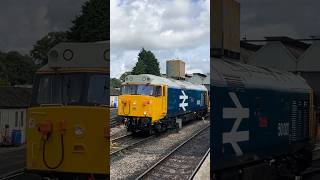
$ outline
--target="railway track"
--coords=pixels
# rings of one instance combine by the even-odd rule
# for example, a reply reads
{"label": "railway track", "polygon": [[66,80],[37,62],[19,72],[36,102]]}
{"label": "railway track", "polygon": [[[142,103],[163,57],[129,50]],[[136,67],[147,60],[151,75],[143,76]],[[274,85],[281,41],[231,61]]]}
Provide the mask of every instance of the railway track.
{"label": "railway track", "polygon": [[110,127],[113,128],[118,126],[121,125],[122,121],[121,122],[120,118],[118,118],[117,116],[115,117],[110,118]]}
{"label": "railway track", "polygon": [[22,169],[18,169],[5,174],[0,175],[0,180],[8,180],[13,179],[24,174],[25,168],[20,168]]}
{"label": "railway track", "polygon": [[210,125],[200,130],[166,155],[152,166],[135,179],[137,180],[146,179],[192,179],[196,172],[199,168],[209,151],[210,145],[210,140],[209,142],[210,134]]}
{"label": "railway track", "polygon": [[139,144],[148,140],[152,138],[154,138],[154,134],[153,136],[145,137],[146,138],[133,136],[130,134],[122,136],[113,139],[112,142],[113,146],[110,151],[110,155],[113,156],[124,150],[126,150],[134,147]]}

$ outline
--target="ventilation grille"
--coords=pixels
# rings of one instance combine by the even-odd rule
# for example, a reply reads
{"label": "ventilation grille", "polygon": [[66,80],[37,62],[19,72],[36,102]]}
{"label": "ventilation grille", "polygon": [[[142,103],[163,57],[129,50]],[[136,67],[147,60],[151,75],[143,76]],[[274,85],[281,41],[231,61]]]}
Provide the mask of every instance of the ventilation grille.
{"label": "ventilation grille", "polygon": [[223,74],[223,76],[227,83],[229,87],[238,88],[244,88],[244,84],[240,77],[238,76],[233,75]]}
{"label": "ventilation grille", "polygon": [[309,126],[308,125],[309,117],[309,113],[308,111],[309,107],[308,102],[304,100],[293,100],[291,106],[291,121],[290,136],[289,140],[290,144],[292,142],[303,140],[308,137]]}

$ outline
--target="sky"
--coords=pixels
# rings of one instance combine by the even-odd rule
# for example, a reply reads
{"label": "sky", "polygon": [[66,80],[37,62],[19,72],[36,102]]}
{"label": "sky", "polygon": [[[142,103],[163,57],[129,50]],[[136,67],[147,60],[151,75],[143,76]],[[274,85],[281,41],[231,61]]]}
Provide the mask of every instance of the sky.
{"label": "sky", "polygon": [[[186,61],[186,68],[188,73],[197,72],[205,73],[209,71],[209,2],[208,0],[111,0],[111,76],[117,77],[127,70],[131,70],[137,60],[138,51],[143,47],[154,52],[160,63],[161,71],[165,73],[165,61],[174,58],[179,58]],[[4,51],[15,50],[24,53],[29,53],[34,43],[51,31],[65,31],[71,26],[71,22],[77,14],[80,14],[81,6],[85,0],[0,0],[0,51]],[[278,36],[283,35],[290,36],[294,38],[309,38],[310,35],[316,36],[320,36],[320,16],[319,14],[320,0],[240,0],[241,4],[241,37],[245,36],[249,39],[261,39],[266,36]]]}
{"label": "sky", "polygon": [[267,36],[289,36],[295,38],[310,38],[310,36],[320,36],[320,13],[319,9],[320,5],[320,0],[240,0],[241,4],[241,37],[245,36],[249,39],[262,39]]}
{"label": "sky", "polygon": [[203,73],[209,73],[210,27],[210,23],[209,0],[117,0],[111,0],[111,4],[110,8],[111,14],[110,24],[111,32],[110,36],[111,44],[111,77],[120,77],[122,73],[132,70],[136,63],[138,54],[141,48],[153,51],[160,64],[160,69],[161,73],[165,73],[166,61],[172,59],[180,59],[186,61],[186,73],[192,73],[196,72]]}
{"label": "sky", "polygon": [[66,31],[71,25],[71,20],[73,20],[77,14],[80,14],[81,6],[86,0],[0,0],[0,51],[6,52],[10,50],[14,50],[19,51],[25,54],[31,50],[34,43],[39,40],[49,32],[54,31]]}

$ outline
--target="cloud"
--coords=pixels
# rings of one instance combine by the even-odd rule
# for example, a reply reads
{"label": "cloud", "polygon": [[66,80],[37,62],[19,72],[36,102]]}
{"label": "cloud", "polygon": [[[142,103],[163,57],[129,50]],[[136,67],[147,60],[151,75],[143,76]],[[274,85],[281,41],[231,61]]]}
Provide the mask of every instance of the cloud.
{"label": "cloud", "polygon": [[[201,70],[206,73],[210,70],[203,65],[209,63],[210,25],[209,0],[161,0],[157,1],[149,0],[112,0],[110,6],[111,13],[110,18],[111,38],[111,77],[118,77],[126,71],[130,71],[137,61],[137,57],[139,50],[143,47],[154,52],[160,63],[161,72],[165,73],[165,63],[167,59],[179,58],[184,60],[188,63],[196,64],[200,63],[197,71]],[[191,66],[187,70],[191,72],[195,71],[195,67]]]}
{"label": "cloud", "polygon": [[253,0],[241,0],[241,34],[243,38],[245,34],[248,39],[262,39],[266,36],[273,36],[284,35],[289,36],[295,38],[308,38],[312,35],[319,35],[320,29],[320,18],[318,8],[320,5],[320,1],[316,0]]}
{"label": "cloud", "polygon": [[0,0],[0,50],[2,51],[17,50],[27,54],[31,49],[33,44],[49,32],[54,31],[65,31],[71,26],[71,22],[80,11],[81,10],[81,6],[86,0],[38,0]]}

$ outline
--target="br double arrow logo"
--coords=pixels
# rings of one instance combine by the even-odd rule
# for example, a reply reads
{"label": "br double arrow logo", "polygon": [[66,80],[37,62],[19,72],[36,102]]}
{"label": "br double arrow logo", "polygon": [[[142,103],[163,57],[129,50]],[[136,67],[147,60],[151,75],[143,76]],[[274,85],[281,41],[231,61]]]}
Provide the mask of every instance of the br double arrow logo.
{"label": "br double arrow logo", "polygon": [[237,156],[239,156],[243,155],[243,153],[238,143],[241,142],[245,141],[249,141],[249,131],[239,131],[239,127],[243,119],[249,118],[249,108],[243,108],[237,96],[234,92],[230,92],[229,95],[231,99],[236,107],[232,108],[231,107],[225,108],[223,108],[223,119],[236,119],[234,123],[230,132],[227,132],[223,133],[223,144],[230,143],[235,152]]}
{"label": "br double arrow logo", "polygon": [[188,99],[188,97],[182,89],[181,91],[182,93],[183,94],[178,97],[180,98],[178,99],[183,100],[182,103],[179,104],[179,108],[180,106],[185,112],[186,110],[186,108],[184,108],[188,106],[188,103],[184,102]]}

